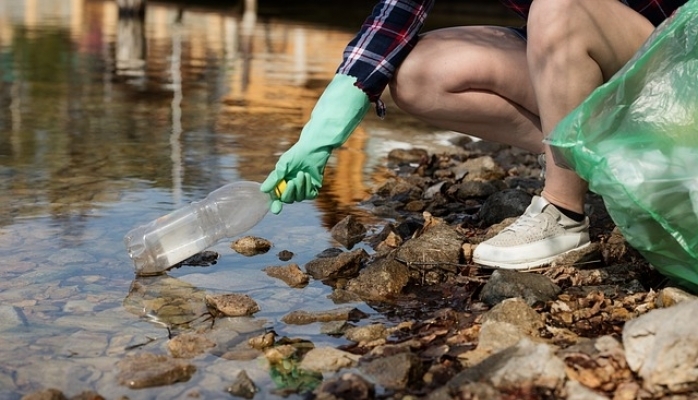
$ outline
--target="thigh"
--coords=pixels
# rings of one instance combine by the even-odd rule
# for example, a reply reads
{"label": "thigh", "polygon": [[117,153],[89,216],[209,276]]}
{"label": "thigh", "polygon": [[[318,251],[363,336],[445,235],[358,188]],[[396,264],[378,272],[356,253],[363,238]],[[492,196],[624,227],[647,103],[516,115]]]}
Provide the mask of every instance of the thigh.
{"label": "thigh", "polygon": [[391,89],[414,92],[413,98],[428,96],[432,93],[459,93],[478,91],[493,93],[512,102],[537,115],[538,109],[530,80],[526,54],[526,42],[521,35],[509,28],[494,26],[462,26],[436,30],[423,34],[413,50],[398,70],[396,76],[391,84]]}
{"label": "thigh", "polygon": [[503,143],[538,153],[543,151],[539,112],[527,65],[526,42],[520,34],[509,28],[492,26],[465,26],[437,30],[424,34],[398,71],[390,86],[390,92],[395,103],[404,111],[439,128],[468,134],[487,140]]}

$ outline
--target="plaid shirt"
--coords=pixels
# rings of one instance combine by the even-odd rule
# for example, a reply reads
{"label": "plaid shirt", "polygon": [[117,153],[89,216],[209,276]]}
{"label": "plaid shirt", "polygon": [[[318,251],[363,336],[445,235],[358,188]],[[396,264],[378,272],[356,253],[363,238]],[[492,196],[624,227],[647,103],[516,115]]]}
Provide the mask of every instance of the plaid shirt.
{"label": "plaid shirt", "polygon": [[[374,8],[372,13],[365,21],[358,33],[345,48],[343,61],[336,72],[357,78],[357,86],[366,92],[370,100],[377,103],[377,111],[380,116],[384,116],[384,108],[379,98],[397,68],[417,42],[417,36],[435,0],[381,0]],[[656,26],[669,16],[676,9],[688,1],[686,0],[619,0],[640,13],[648,19]],[[499,0],[510,9],[526,20],[532,0]]]}

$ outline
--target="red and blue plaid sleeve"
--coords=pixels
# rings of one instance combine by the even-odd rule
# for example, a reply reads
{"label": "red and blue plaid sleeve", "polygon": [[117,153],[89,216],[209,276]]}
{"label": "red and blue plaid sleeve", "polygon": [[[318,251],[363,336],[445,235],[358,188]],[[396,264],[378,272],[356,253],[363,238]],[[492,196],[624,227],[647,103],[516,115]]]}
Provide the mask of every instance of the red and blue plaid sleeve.
{"label": "red and blue plaid sleeve", "polygon": [[344,50],[344,58],[336,73],[357,77],[357,85],[368,95],[371,101],[377,101],[398,67],[417,42],[417,36],[423,25],[425,19],[435,0],[382,0],[375,6],[372,13],[365,21],[360,31]]}

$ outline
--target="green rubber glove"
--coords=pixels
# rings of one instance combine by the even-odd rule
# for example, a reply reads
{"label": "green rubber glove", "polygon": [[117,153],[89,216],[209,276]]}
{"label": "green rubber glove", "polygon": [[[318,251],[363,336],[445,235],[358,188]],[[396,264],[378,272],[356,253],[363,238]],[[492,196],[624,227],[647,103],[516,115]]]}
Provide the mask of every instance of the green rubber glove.
{"label": "green rubber glove", "polygon": [[291,203],[316,198],[322,185],[324,169],[332,151],[343,144],[362,120],[369,108],[370,104],[368,97],[362,90],[355,86],[356,78],[345,75],[337,74],[326,88],[313,109],[310,119],[303,128],[298,141],[279,158],[275,168],[262,184],[260,190],[266,193],[272,192],[281,181],[286,181],[287,187],[280,196],[273,196],[271,208],[272,213],[277,214],[282,211],[282,203]]}

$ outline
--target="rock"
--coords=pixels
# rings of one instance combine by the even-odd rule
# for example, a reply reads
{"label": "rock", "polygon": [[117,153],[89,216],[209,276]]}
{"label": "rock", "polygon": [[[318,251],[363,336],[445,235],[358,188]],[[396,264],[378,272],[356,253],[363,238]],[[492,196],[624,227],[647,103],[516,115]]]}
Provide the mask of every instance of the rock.
{"label": "rock", "polygon": [[301,369],[319,372],[335,372],[341,369],[352,367],[357,363],[359,356],[353,354],[348,352],[332,348],[333,347],[318,347],[320,348],[315,348],[306,353],[302,360],[300,365]]}
{"label": "rock", "polygon": [[593,242],[581,249],[575,250],[558,256],[550,263],[550,267],[565,266],[582,266],[588,268],[594,264],[599,264],[601,260],[600,247],[599,243]]}
{"label": "rock", "polygon": [[368,240],[369,244],[373,249],[377,251],[394,249],[400,246],[403,242],[403,238],[397,233],[395,228],[393,224],[387,224],[379,233],[373,236]]}
{"label": "rock", "polygon": [[206,295],[205,300],[207,306],[215,312],[226,316],[233,317],[244,316],[251,315],[259,311],[259,307],[256,302],[247,295],[241,294],[225,294],[221,295]]}
{"label": "rock", "polygon": [[472,383],[466,383],[458,387],[443,386],[429,394],[426,398],[428,400],[448,400],[461,399],[484,400],[498,400],[509,399],[509,397],[505,397],[496,389],[489,384],[480,382],[474,382]]}
{"label": "rock", "polygon": [[275,341],[276,333],[272,331],[273,332],[268,332],[258,336],[253,337],[248,340],[248,344],[253,348],[258,350],[262,350],[270,347],[274,345]]}
{"label": "rock", "polygon": [[464,181],[489,181],[500,180],[505,177],[506,173],[494,160],[493,158],[487,155],[467,160],[453,169],[456,177],[462,176]]}
{"label": "rock", "polygon": [[317,322],[342,321],[356,321],[368,317],[368,315],[355,308],[340,308],[334,310],[314,312],[310,312],[299,310],[291,312],[282,318],[283,322],[290,325],[304,325]]}
{"label": "rock", "polygon": [[10,330],[14,328],[22,327],[26,325],[26,318],[20,308],[15,307],[10,305],[0,305],[0,331]]}
{"label": "rock", "polygon": [[569,380],[565,385],[564,390],[567,400],[608,400],[609,398],[590,389],[578,382],[573,380]]}
{"label": "rock", "polygon": [[608,238],[601,244],[601,254],[604,261],[604,264],[609,265],[615,264],[625,256],[630,246],[628,244],[619,229],[615,227]]}
{"label": "rock", "polygon": [[346,321],[330,321],[322,323],[320,331],[321,334],[333,336],[341,336],[350,328],[354,326]]}
{"label": "rock", "polygon": [[[71,397],[70,400],[105,400],[105,398],[97,393],[92,391],[85,391]],[[125,397],[123,397],[119,400],[124,400]]]}
{"label": "rock", "polygon": [[359,375],[352,373],[346,373],[339,376],[332,377],[324,381],[314,392],[316,400],[373,400],[375,397],[375,392],[374,385]]}
{"label": "rock", "polygon": [[532,305],[541,302],[543,303],[555,299],[557,295],[561,290],[551,279],[543,275],[535,273],[511,271],[498,269],[494,271],[488,281],[483,287],[480,296],[482,301],[491,306],[495,305],[507,298],[519,297],[525,300],[527,304]]}
{"label": "rock", "polygon": [[56,389],[50,388],[43,390],[39,391],[28,394],[22,397],[21,400],[68,400],[66,396],[60,391]]}
{"label": "rock", "polygon": [[369,342],[378,339],[383,339],[387,337],[388,333],[387,329],[383,324],[379,323],[375,323],[364,326],[356,327],[352,327],[347,329],[344,335],[346,339],[355,342],[359,343],[364,342]]}
{"label": "rock", "polygon": [[263,238],[251,236],[246,236],[238,239],[231,244],[231,248],[240,254],[247,256],[253,256],[258,254],[262,254],[268,252],[272,246],[271,242]]}
{"label": "rock", "polygon": [[344,218],[331,229],[330,233],[333,239],[342,244],[345,248],[350,249],[357,243],[364,239],[367,231],[366,227],[358,221],[356,217],[352,215],[349,215]]}
{"label": "rock", "polygon": [[268,276],[280,279],[291,287],[298,288],[305,287],[309,282],[310,276],[304,273],[297,264],[293,263],[285,266],[270,266],[263,269],[263,270]]}
{"label": "rock", "polygon": [[416,163],[417,164],[425,162],[429,157],[429,153],[424,149],[420,148],[402,149],[397,148],[389,151],[387,158],[389,163],[402,164]]}
{"label": "rock", "polygon": [[448,385],[452,391],[471,382],[486,382],[501,390],[515,389],[521,387],[539,387],[553,390],[560,387],[566,378],[564,362],[555,356],[553,347],[543,343],[535,343],[525,337],[515,345],[498,352],[487,358],[478,364],[462,371],[449,381]]}
{"label": "rock", "polygon": [[682,302],[694,300],[698,299],[698,297],[683,290],[679,288],[673,287],[667,287],[662,289],[659,293],[655,303],[657,307],[661,308],[670,307]]}
{"label": "rock", "polygon": [[593,339],[588,339],[560,351],[557,356],[562,358],[567,367],[567,374],[569,378],[579,382],[588,388],[605,392],[613,392],[619,382],[624,382],[632,379],[632,374],[626,363],[625,354],[620,342],[611,336],[606,335]]}
{"label": "rock", "polygon": [[475,349],[458,355],[458,359],[464,367],[472,367],[491,355],[502,350],[515,345],[521,340],[528,336],[521,329],[511,323],[498,321],[487,321],[481,325],[478,344]]}
{"label": "rock", "polygon": [[345,277],[352,277],[356,275],[363,265],[363,262],[369,257],[364,249],[357,249],[349,252],[342,252],[335,257],[325,257],[317,258],[305,264],[305,271],[317,280],[334,279]]}
{"label": "rock", "polygon": [[365,300],[382,301],[389,300],[400,294],[409,282],[410,278],[409,270],[407,266],[395,260],[391,257],[386,257],[375,261],[361,271],[358,277],[349,280],[346,286],[346,290],[356,294]]}
{"label": "rock", "polygon": [[506,185],[501,181],[466,181],[449,187],[446,193],[460,201],[464,201],[475,198],[486,198],[504,189]]}
{"label": "rock", "polygon": [[544,322],[542,316],[534,310],[521,298],[509,298],[496,305],[489,311],[482,315],[482,322],[493,321],[510,323],[515,326],[525,334],[531,336],[539,336],[539,332],[544,326]]}
{"label": "rock", "polygon": [[254,383],[243,369],[237,376],[235,380],[231,385],[226,388],[226,392],[234,396],[243,398],[248,399],[252,399],[258,391],[258,389]]}
{"label": "rock", "polygon": [[497,192],[487,198],[478,212],[478,216],[484,226],[488,226],[499,223],[507,218],[513,217],[517,217],[523,214],[532,201],[532,196],[526,192],[516,189],[506,189]]}
{"label": "rock", "polygon": [[653,310],[635,319],[628,321],[623,328],[623,344],[625,349],[627,362],[631,370],[637,373],[642,379],[644,388],[653,393],[661,395],[667,393],[682,393],[698,390],[698,331],[695,324],[698,319],[698,300],[685,301],[668,308]]}
{"label": "rock", "polygon": [[384,387],[390,389],[402,389],[407,388],[408,384],[420,378],[422,372],[420,359],[413,353],[404,352],[394,355],[374,359],[365,364],[358,366],[361,371],[372,378],[375,382]]}
{"label": "rock", "polygon": [[171,355],[176,358],[192,358],[198,355],[206,353],[211,348],[215,347],[217,345],[202,334],[192,333],[182,333],[169,340],[167,345]]}
{"label": "rock", "polygon": [[150,353],[142,353],[127,357],[116,363],[120,371],[118,377],[119,383],[132,389],[136,389],[159,386],[169,385],[178,382],[187,382],[196,370],[194,366],[171,357],[163,355],[158,355]]}
{"label": "rock", "polygon": [[418,282],[424,282],[425,274],[433,271],[433,279],[425,283],[437,283],[444,280],[445,274],[455,274],[460,264],[461,246],[465,239],[454,228],[444,223],[437,223],[430,226],[425,225],[419,236],[408,240],[399,247],[395,254],[395,259],[405,264],[414,271]]}
{"label": "rock", "polygon": [[293,252],[286,250],[281,250],[277,255],[278,259],[282,261],[288,261],[293,258],[294,254]]}

